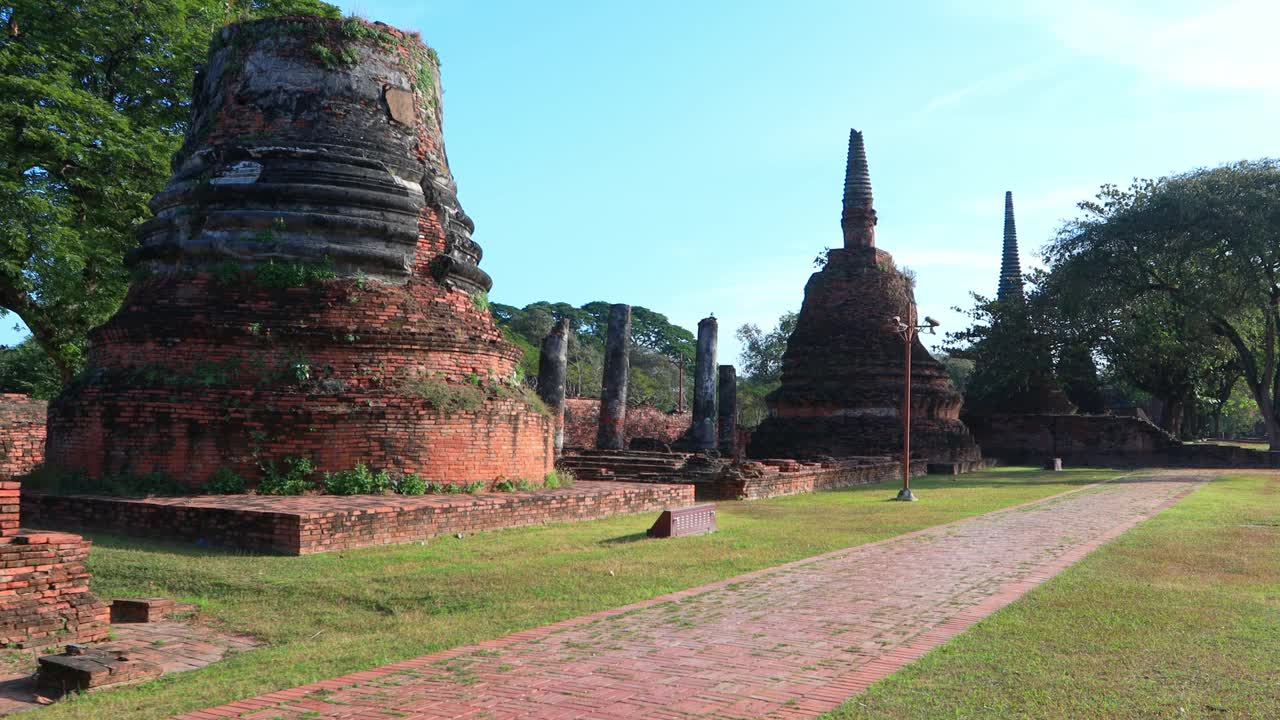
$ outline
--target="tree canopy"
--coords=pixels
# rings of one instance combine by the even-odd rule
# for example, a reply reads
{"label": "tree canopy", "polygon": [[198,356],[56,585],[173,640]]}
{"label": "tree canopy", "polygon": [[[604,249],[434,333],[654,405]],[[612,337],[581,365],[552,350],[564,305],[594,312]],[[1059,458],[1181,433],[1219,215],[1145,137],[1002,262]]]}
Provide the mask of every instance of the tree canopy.
{"label": "tree canopy", "polygon": [[1157,180],[1138,180],[1127,188],[1105,185],[1094,200],[1080,204],[1083,216],[1067,224],[1044,252],[1050,267],[1046,288],[1059,303],[1063,320],[1096,340],[1097,348],[1117,374],[1167,401],[1172,417],[1165,427],[1177,430],[1180,407],[1198,401],[1220,409],[1229,401],[1236,376],[1243,381],[1264,420],[1272,448],[1280,449],[1280,249],[1280,162],[1266,159],[1195,171]]}

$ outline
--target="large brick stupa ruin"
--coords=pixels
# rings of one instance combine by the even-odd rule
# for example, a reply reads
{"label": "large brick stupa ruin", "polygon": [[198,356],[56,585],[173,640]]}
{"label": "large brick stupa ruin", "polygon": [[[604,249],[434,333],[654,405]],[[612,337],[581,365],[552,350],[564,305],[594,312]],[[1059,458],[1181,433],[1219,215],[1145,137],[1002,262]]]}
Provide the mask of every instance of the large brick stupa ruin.
{"label": "large brick stupa ruin", "polygon": [[196,82],[191,125],[167,186],[150,202],[155,217],[139,229],[140,246],[129,260],[136,277],[119,312],[91,334],[87,373],[50,405],[47,462],[94,476],[161,472],[197,488],[221,467],[253,480],[274,463],[306,457],[320,470],[346,470],[357,464],[454,482],[543,477],[553,466],[553,425],[544,408],[515,382],[518,349],[504,340],[486,307],[490,278],[478,266],[482,250],[471,238],[474,226],[459,204],[443,142],[440,76],[437,56],[414,35],[356,19],[280,18],[233,25],[221,31]]}
{"label": "large brick stupa ruin", "polygon": [[[784,354],[781,387],[767,398],[769,415],[752,436],[748,454],[757,458],[802,458],[891,455],[902,451],[901,403],[904,389],[904,341],[887,329],[892,317],[916,319],[912,280],[896,267],[891,255],[875,246],[876,219],[862,133],[852,130],[849,145],[841,222],[844,246],[828,251],[825,266],[809,278],[797,324]],[[916,338],[912,342],[912,454],[937,463],[966,463],[980,460],[980,451],[959,417],[962,400],[944,368]]]}

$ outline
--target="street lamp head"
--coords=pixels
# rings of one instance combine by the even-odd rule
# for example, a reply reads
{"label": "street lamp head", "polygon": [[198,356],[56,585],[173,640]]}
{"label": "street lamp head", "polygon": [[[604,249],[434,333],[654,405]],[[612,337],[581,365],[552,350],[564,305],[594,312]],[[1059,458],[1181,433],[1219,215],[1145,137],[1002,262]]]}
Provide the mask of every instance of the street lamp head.
{"label": "street lamp head", "polygon": [[935,319],[931,317],[925,317],[925,321],[931,328],[935,328],[939,326],[940,322]]}

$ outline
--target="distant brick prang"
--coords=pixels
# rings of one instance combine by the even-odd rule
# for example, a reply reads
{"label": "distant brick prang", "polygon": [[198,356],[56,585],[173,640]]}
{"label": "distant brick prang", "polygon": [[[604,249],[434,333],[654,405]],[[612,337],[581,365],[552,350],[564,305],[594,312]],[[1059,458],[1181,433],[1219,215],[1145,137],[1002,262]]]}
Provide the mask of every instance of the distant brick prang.
{"label": "distant brick prang", "polygon": [[487,308],[488,276],[478,267],[482,249],[470,238],[475,226],[460,206],[444,148],[438,59],[416,36],[356,19],[287,18],[229,25],[213,43],[205,70],[197,74],[190,131],[174,162],[174,176],[150,204],[156,216],[139,229],[140,248],[129,258],[136,277],[119,312],[92,334],[87,372],[50,405],[47,461],[95,476],[162,472],[196,489],[223,466],[253,481],[265,465],[292,457],[310,457],[319,471],[348,470],[360,462],[376,470],[417,473],[427,480],[457,483],[506,479],[540,480],[553,466],[553,421],[542,404],[515,381],[519,350],[503,339]]}
{"label": "distant brick prang", "polygon": [[46,434],[46,401],[33,399],[19,394],[0,394],[0,479],[9,478],[28,473],[44,460]]}
{"label": "distant brick prang", "polygon": [[[872,240],[875,216],[860,133],[852,134],[842,222],[846,232],[846,246],[828,251],[825,267],[810,277],[795,330],[789,339],[783,361],[781,387],[767,398],[770,415],[753,434],[747,454],[754,458],[803,458],[893,455],[901,451],[905,347],[902,338],[887,329],[894,315],[908,322],[917,320],[912,282]],[[946,370],[915,337],[912,343],[912,455],[936,462],[970,462],[980,459],[980,451],[959,417],[962,398],[951,383]]]}
{"label": "distant brick prang", "polygon": [[430,537],[551,523],[596,519],[618,514],[655,511],[694,503],[692,486],[655,484],[647,485],[585,481],[560,489],[478,495],[253,497],[244,495],[137,499],[95,496],[63,496],[24,492],[23,511],[32,523],[84,529],[109,529],[137,536],[189,541],[207,545],[278,554],[295,555],[424,540]]}
{"label": "distant brick prang", "polygon": [[[667,444],[673,444],[689,431],[692,423],[691,412],[666,412],[651,406],[643,405],[627,408],[624,432],[627,445],[637,438],[651,438]],[[567,398],[565,402],[565,447],[573,448],[594,447],[597,433],[600,404],[599,399],[581,398]]]}
{"label": "distant brick prang", "polygon": [[107,637],[109,609],[89,591],[85,562],[91,543],[79,536],[65,533],[18,529],[20,483],[0,480],[0,527],[4,528],[0,542],[0,643],[21,645],[95,641]]}

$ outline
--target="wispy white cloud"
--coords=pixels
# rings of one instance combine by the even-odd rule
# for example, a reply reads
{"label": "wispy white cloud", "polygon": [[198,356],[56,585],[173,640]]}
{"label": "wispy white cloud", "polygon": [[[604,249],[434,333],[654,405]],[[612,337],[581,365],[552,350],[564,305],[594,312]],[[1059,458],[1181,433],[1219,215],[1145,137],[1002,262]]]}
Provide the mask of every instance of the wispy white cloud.
{"label": "wispy white cloud", "polygon": [[970,97],[981,97],[1005,93],[1031,80],[1038,75],[1048,70],[1054,63],[1049,60],[1040,60],[997,72],[982,78],[972,83],[933,98],[916,112],[916,117],[920,118]]}
{"label": "wispy white cloud", "polygon": [[1275,53],[1275,33],[1280,24],[1280,4],[1272,0],[1238,0],[1216,3],[1159,3],[1136,0],[1046,0],[1039,2],[1019,2],[1013,5],[1047,28],[1068,50],[1120,65],[1132,67],[1147,77],[1196,88],[1249,90],[1280,94],[1280,53]]}

